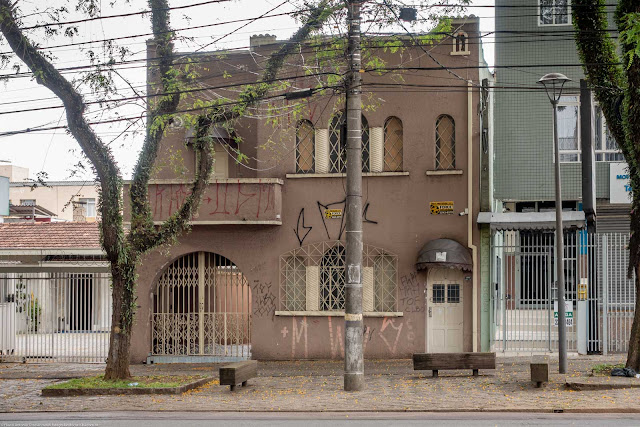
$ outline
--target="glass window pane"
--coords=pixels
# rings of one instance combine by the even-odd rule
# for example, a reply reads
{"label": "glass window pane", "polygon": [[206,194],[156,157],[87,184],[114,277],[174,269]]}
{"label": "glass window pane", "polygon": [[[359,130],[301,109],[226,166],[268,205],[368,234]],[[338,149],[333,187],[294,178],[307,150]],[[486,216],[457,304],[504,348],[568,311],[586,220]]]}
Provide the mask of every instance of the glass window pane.
{"label": "glass window pane", "polygon": [[568,24],[568,0],[555,0],[555,24]]}
{"label": "glass window pane", "polygon": [[452,284],[447,286],[447,302],[450,303],[459,303],[460,301],[460,285],[458,284]]}
{"label": "glass window pane", "polygon": [[453,118],[447,115],[443,115],[438,118],[436,122],[436,169],[448,170],[449,169],[455,169],[455,124]]}
{"label": "glass window pane", "polygon": [[553,0],[540,0],[539,5],[540,3],[540,19],[539,21],[541,25],[546,25],[553,24]]}
{"label": "glass window pane", "polygon": [[403,129],[401,120],[396,117],[391,117],[385,122],[384,133],[384,171],[401,171],[403,167]]}
{"label": "glass window pane", "polygon": [[559,150],[578,150],[578,106],[572,105],[558,105],[558,128]]}
{"label": "glass window pane", "polygon": [[432,290],[432,302],[435,303],[445,303],[445,285],[443,284],[434,284]]}
{"label": "glass window pane", "polygon": [[299,123],[296,133],[296,173],[314,173],[314,168],[315,134],[312,122],[305,120]]}

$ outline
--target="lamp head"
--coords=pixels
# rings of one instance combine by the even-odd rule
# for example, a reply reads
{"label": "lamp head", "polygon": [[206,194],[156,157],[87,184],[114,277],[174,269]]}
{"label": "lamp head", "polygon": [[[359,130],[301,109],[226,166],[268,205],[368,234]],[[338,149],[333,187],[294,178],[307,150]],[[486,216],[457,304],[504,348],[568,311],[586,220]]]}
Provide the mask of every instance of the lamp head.
{"label": "lamp head", "polygon": [[543,76],[538,82],[544,86],[547,94],[551,102],[558,102],[561,96],[564,84],[572,80],[560,73],[550,73]]}

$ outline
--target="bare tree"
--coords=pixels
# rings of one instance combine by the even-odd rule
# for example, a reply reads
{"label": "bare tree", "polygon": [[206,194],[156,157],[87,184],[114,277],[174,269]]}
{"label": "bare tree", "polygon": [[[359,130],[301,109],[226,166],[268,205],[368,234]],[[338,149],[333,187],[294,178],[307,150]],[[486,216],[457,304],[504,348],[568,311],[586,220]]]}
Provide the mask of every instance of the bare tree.
{"label": "bare tree", "polygon": [[[628,165],[632,194],[631,225],[629,276],[635,275],[636,294],[640,294],[640,3],[636,0],[619,0],[615,14],[615,21],[620,37],[620,50],[622,57],[618,54],[617,47],[608,30],[606,0],[573,0],[572,11],[578,47],[585,73],[605,116],[608,128],[616,140]],[[636,298],[635,313],[630,337],[628,355],[626,365],[640,371],[640,298]]]}
{"label": "bare tree", "polygon": [[[304,23],[298,31],[271,56],[261,82],[244,88],[234,108],[214,105],[198,116],[194,148],[200,159],[190,193],[178,211],[159,226],[153,224],[148,194],[148,184],[158,152],[160,142],[178,107],[183,89],[177,69],[174,65],[173,34],[169,21],[170,8],[167,0],[149,0],[151,21],[157,52],[156,60],[160,77],[161,93],[148,109],[146,137],[135,168],[131,184],[131,231],[125,236],[123,225],[122,175],[111,150],[92,129],[85,116],[87,105],[81,94],[25,34],[20,25],[21,19],[17,4],[6,0],[0,0],[0,30],[12,50],[31,71],[39,83],[53,92],[63,102],[69,130],[94,168],[99,183],[101,220],[100,227],[102,245],[110,264],[113,294],[113,314],[105,379],[124,379],[129,377],[130,343],[136,305],[136,269],[143,254],[161,245],[172,243],[178,235],[187,230],[209,181],[213,163],[212,140],[207,137],[209,126],[240,117],[248,107],[260,101],[271,89],[271,84],[287,56],[331,15],[326,1],[321,1],[302,19]],[[85,7],[88,0],[79,0]]]}

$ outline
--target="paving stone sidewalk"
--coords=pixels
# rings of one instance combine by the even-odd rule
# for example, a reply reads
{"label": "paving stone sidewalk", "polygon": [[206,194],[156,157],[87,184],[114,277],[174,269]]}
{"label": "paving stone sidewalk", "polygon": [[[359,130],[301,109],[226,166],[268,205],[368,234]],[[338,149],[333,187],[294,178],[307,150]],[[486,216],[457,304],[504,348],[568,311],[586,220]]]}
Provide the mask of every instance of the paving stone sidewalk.
{"label": "paving stone sidewalk", "polygon": [[631,411],[640,412],[640,388],[575,391],[564,388],[567,377],[572,380],[587,379],[592,366],[602,363],[620,363],[624,356],[590,356],[570,359],[568,377],[555,374],[557,367],[552,361],[551,382],[541,389],[537,389],[529,382],[528,357],[499,358],[496,371],[481,371],[481,377],[475,378],[465,371],[440,371],[440,378],[432,378],[429,373],[413,372],[410,360],[367,361],[365,369],[367,377],[366,390],[358,393],[342,392],[342,361],[261,362],[259,366],[259,377],[249,381],[249,386],[231,393],[228,387],[218,386],[216,365],[136,365],[131,368],[134,375],[170,374],[197,374],[210,373],[214,379],[207,386],[176,396],[114,396],[47,398],[40,396],[41,388],[62,378],[96,374],[102,371],[104,365],[34,364],[0,364],[0,412],[45,411],[117,411],[122,410],[187,411],[535,411],[550,412],[554,410],[606,412]]}

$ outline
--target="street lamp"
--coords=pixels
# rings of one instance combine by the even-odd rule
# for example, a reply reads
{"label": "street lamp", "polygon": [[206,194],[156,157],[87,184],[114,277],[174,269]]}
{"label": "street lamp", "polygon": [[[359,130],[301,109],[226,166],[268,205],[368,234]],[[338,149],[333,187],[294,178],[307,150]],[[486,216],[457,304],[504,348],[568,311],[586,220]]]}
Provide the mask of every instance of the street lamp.
{"label": "street lamp", "polygon": [[556,219],[556,265],[558,289],[558,327],[559,373],[563,374],[567,373],[566,325],[565,300],[565,285],[563,256],[564,252],[563,243],[562,205],[559,156],[557,106],[561,96],[564,85],[571,80],[564,75],[559,73],[550,73],[543,76],[538,82],[544,86],[548,97],[553,107],[553,130],[554,140],[555,170],[555,197]]}

